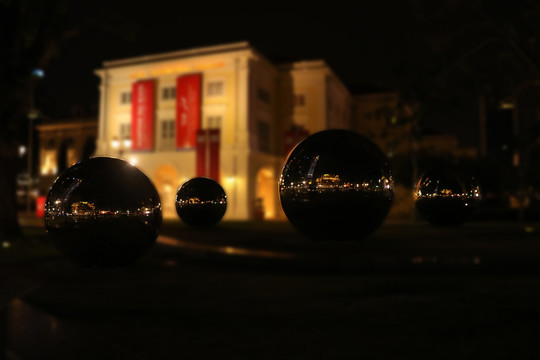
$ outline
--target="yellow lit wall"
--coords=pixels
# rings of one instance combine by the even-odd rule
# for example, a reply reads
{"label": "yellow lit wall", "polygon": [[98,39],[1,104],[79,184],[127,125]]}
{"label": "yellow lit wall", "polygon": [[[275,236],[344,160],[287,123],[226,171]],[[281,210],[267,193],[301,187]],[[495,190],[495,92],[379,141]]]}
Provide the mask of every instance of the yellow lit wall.
{"label": "yellow lit wall", "polygon": [[[96,155],[121,157],[132,162],[150,177],[160,194],[165,218],[177,218],[174,205],[177,190],[186,181],[196,176],[196,151],[192,149],[178,151],[161,143],[160,130],[161,121],[174,120],[176,113],[176,100],[162,98],[162,89],[175,86],[177,76],[196,72],[202,74],[201,126],[206,127],[219,117],[221,133],[220,160],[220,183],[228,197],[228,206],[224,219],[250,219],[256,216],[256,204],[264,204],[265,219],[284,218],[280,205],[278,193],[278,181],[284,159],[283,148],[283,131],[294,123],[302,123],[313,132],[325,129],[329,125],[326,108],[329,98],[336,97],[335,103],[346,103],[349,95],[323,61],[300,72],[294,64],[284,69],[275,66],[246,42],[236,43],[105,62],[103,68],[94,72],[101,78],[99,128]],[[131,92],[133,82],[144,79],[156,79],[154,152],[134,152],[127,148],[113,147],[113,140],[122,138],[121,132],[131,123],[131,103],[122,103],[123,95]],[[307,109],[291,109],[289,100],[295,92],[300,90],[306,93]],[[220,82],[224,85],[222,93],[210,95],[209,89],[212,82]],[[334,77],[333,92],[328,91],[328,77]],[[338,124],[344,126],[346,122],[339,120]],[[288,81],[288,87],[283,84]]]}

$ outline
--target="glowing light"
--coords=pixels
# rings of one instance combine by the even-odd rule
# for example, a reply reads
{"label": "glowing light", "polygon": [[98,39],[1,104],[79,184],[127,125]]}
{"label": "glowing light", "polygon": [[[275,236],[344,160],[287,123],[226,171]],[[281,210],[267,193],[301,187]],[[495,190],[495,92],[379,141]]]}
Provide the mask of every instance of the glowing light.
{"label": "glowing light", "polygon": [[45,72],[41,69],[37,68],[32,71],[32,76],[39,78],[43,78],[45,76]]}
{"label": "glowing light", "polygon": [[7,241],[3,241],[2,244],[2,248],[7,248],[11,247],[11,243]]}
{"label": "glowing light", "polygon": [[120,145],[120,144],[119,140],[115,137],[114,136],[111,142],[111,146],[115,149],[118,149]]}
{"label": "glowing light", "polygon": [[26,154],[27,148],[26,150],[26,146],[22,145],[20,147],[19,145],[18,153],[19,151],[19,156],[21,157]]}
{"label": "glowing light", "polygon": [[135,166],[137,163],[137,158],[135,157],[131,157],[129,161],[131,164]]}

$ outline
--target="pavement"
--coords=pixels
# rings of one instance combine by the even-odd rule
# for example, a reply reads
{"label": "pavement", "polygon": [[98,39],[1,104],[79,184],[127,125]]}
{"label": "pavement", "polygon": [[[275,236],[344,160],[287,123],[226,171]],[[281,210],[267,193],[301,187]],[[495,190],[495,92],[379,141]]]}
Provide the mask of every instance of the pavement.
{"label": "pavement", "polygon": [[165,222],[152,250],[132,266],[124,269],[84,269],[55,253],[51,243],[39,235],[44,231],[42,220],[29,217],[20,220],[30,240],[25,246],[38,249],[35,255],[1,266],[4,298],[11,298],[4,306],[5,359],[218,359],[373,359],[406,358],[417,359],[536,358],[540,353],[536,347],[539,331],[536,324],[540,311],[540,228],[539,224],[479,223],[449,228],[435,228],[423,223],[388,222],[363,241],[313,242],[300,235],[288,222],[224,222],[210,229],[193,229],[175,222]]}

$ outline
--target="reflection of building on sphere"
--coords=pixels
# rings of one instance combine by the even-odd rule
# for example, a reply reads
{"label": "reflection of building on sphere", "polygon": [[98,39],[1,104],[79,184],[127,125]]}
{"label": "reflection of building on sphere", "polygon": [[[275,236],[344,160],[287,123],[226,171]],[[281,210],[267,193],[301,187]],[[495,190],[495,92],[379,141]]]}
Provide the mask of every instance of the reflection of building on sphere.
{"label": "reflection of building on sphere", "polygon": [[323,174],[322,176],[316,179],[316,183],[318,188],[334,188],[339,186],[340,182],[339,175],[337,175]]}
{"label": "reflection of building on sphere", "polygon": [[73,165],[61,174],[50,189],[45,206],[45,223],[48,234],[52,239],[57,249],[75,262],[88,267],[112,267],[128,265],[142,256],[155,242],[161,223],[161,205],[159,196],[152,182],[137,168],[125,161],[113,158],[97,157]]}
{"label": "reflection of building on sphere", "polygon": [[421,176],[414,191],[415,207],[419,215],[429,223],[433,225],[446,226],[460,225],[470,220],[481,199],[481,194],[480,187],[473,180],[467,181],[448,170],[442,169],[435,169],[426,172]]}
{"label": "reflection of building on sphere", "polygon": [[311,135],[298,144],[288,157],[282,171],[280,182],[280,197],[283,209],[291,224],[308,237],[318,240],[355,240],[362,239],[381,225],[390,209],[393,197],[393,181],[389,166],[384,155],[376,146],[364,137],[354,132],[345,130],[326,130]]}
{"label": "reflection of building on sphere", "polygon": [[176,209],[179,216],[184,222],[191,226],[201,226],[201,227],[214,225],[220,221],[226,212],[227,204],[227,197],[222,187],[217,182],[212,179],[204,177],[198,177],[190,180],[183,184],[177,192],[176,201]]}

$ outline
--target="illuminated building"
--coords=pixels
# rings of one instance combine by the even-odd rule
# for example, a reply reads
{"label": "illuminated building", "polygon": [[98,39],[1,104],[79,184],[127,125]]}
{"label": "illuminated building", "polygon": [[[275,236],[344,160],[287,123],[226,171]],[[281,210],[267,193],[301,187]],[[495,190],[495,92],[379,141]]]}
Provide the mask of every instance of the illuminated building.
{"label": "illuminated building", "polygon": [[97,128],[98,126],[96,117],[79,117],[70,119],[54,121],[55,122],[45,122],[36,126],[39,138],[38,171],[39,178],[38,193],[43,196],[47,195],[50,187],[60,172],[79,161],[93,155],[95,151],[95,143],[97,135]]}
{"label": "illuminated building", "polygon": [[164,218],[176,217],[175,196],[179,187],[192,177],[207,176],[219,182],[227,194],[228,206],[224,219],[249,219],[257,217],[262,207],[265,218],[283,218],[278,195],[278,181],[285,156],[295,144],[309,134],[329,128],[350,128],[350,93],[323,60],[297,62],[278,66],[272,63],[247,42],[234,43],[104,62],[103,67],[95,72],[101,78],[97,156],[117,156],[132,162],[152,180],[161,197]]}

